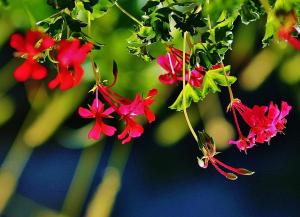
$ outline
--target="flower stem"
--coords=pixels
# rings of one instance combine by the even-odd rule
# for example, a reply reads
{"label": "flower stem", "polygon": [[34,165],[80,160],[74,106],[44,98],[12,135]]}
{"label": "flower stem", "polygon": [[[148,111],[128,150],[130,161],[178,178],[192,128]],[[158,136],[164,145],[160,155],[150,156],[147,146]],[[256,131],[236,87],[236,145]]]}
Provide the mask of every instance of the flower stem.
{"label": "flower stem", "polygon": [[235,109],[233,108],[231,108],[233,106],[231,106],[234,101],[234,97],[233,92],[231,86],[227,77],[228,75],[226,73],[222,59],[221,62],[224,74],[226,81],[229,94],[230,98],[230,103],[229,105],[230,107],[232,111],[236,127],[237,131],[238,131],[239,137],[242,137],[243,135],[240,128],[236,114]]}
{"label": "flower stem", "polygon": [[[93,53],[92,55],[92,50],[90,53],[90,57],[93,71],[96,82],[96,84],[97,86],[100,82],[100,76],[97,69],[95,65]],[[88,34],[90,37],[91,33],[91,12],[88,11]]]}
{"label": "flower stem", "polygon": [[186,87],[185,81],[186,61],[185,63],[186,55],[186,43],[187,33],[189,32],[184,32],[183,47],[183,61],[182,74],[183,80],[182,78],[183,87],[183,91],[182,89],[183,95],[183,110],[186,121],[189,128],[193,136],[197,143],[198,143],[198,138],[196,133],[194,129],[193,128],[187,113],[186,106],[186,100],[185,85]]}
{"label": "flower stem", "polygon": [[117,1],[114,2],[114,3],[119,10],[121,11],[130,18],[134,21],[141,26],[143,26],[142,22],[140,21],[128,12],[121,6],[119,5]]}

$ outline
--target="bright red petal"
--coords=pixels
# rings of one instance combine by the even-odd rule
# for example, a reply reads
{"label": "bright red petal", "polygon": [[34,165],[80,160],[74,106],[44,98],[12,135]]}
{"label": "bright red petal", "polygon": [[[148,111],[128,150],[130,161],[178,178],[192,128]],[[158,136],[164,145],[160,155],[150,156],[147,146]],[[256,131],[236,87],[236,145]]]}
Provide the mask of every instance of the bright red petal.
{"label": "bright red petal", "polygon": [[32,68],[32,61],[28,61],[28,60],[26,61],[17,68],[14,72],[14,76],[16,80],[20,82],[24,82],[29,79],[31,74]]}
{"label": "bright red petal", "polygon": [[25,52],[25,46],[24,48],[25,42],[23,36],[20,34],[14,34],[11,36],[10,45],[11,47],[16,49],[19,52]]}
{"label": "bright red petal", "polygon": [[35,61],[32,65],[32,75],[31,75],[33,79],[38,80],[44,79],[47,75],[47,71],[46,67],[45,67],[42,65],[36,62]]}

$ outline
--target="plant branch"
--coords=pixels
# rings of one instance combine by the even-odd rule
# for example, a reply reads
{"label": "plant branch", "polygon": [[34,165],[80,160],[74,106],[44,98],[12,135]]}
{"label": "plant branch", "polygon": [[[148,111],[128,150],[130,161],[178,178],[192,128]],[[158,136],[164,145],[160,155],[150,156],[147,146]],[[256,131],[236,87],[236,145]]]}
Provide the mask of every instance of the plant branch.
{"label": "plant branch", "polygon": [[136,18],[128,12],[120,5],[117,3],[117,1],[114,2],[116,3],[114,3],[119,10],[121,11],[130,18],[134,21],[141,26],[143,26],[143,23]]}

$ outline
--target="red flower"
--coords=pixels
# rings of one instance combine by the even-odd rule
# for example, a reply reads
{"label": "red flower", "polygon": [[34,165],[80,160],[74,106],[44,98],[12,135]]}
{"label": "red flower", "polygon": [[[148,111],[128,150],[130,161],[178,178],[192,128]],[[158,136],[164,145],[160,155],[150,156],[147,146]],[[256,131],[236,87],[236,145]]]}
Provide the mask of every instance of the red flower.
{"label": "red flower", "polygon": [[49,88],[53,89],[60,85],[60,90],[66,90],[71,88],[79,84],[81,80],[84,73],[83,69],[81,65],[85,60],[88,54],[91,50],[93,46],[90,42],[81,46],[80,42],[77,38],[72,40],[63,40],[59,42],[57,49],[58,54],[57,56],[58,66],[59,70],[57,76],[48,84]]}
{"label": "red flower", "polygon": [[114,108],[110,107],[104,111],[104,105],[100,100],[96,99],[94,99],[92,106],[88,107],[90,108],[88,109],[81,107],[78,110],[80,116],[84,118],[94,118],[96,119],[95,123],[93,127],[90,131],[88,136],[90,139],[99,140],[102,133],[108,136],[111,136],[115,134],[116,128],[108,125],[103,122],[103,118],[113,118],[109,115],[114,112]]}
{"label": "red flower", "polygon": [[256,105],[251,109],[243,104],[238,99],[232,103],[232,109],[236,109],[242,117],[245,122],[249,125],[250,131],[247,138],[245,138],[241,135],[239,141],[230,141],[230,144],[236,144],[240,150],[245,150],[252,147],[257,143],[270,142],[271,138],[277,135],[278,132],[282,133],[284,128],[287,121],[285,117],[288,115],[292,107],[287,104],[286,102],[282,101],[281,106],[281,112],[278,108],[278,106],[273,104],[273,102],[270,103],[269,107],[265,106],[258,106]]}
{"label": "red flower", "polygon": [[155,122],[155,117],[154,113],[150,110],[149,106],[150,106],[155,102],[154,97],[158,93],[157,89],[153,89],[148,92],[148,96],[142,100],[141,105],[142,103],[143,111],[143,115],[144,113],[149,123],[153,122],[154,120]]}
{"label": "red flower", "polygon": [[40,80],[46,77],[47,73],[47,69],[42,65],[37,62],[43,52],[54,45],[54,40],[49,36],[41,32],[37,31],[29,30],[24,38],[21,34],[12,34],[10,42],[10,46],[17,50],[17,55],[21,57],[26,58],[25,62],[14,71],[14,76],[17,81],[23,82],[27,80],[31,77],[35,80]]}
{"label": "red flower", "polygon": [[242,136],[237,140],[236,141],[234,140],[229,140],[228,144],[233,144],[237,146],[237,148],[241,151],[245,151],[245,153],[247,153],[247,149],[254,147],[256,145],[255,143],[255,139],[253,137],[249,137],[249,136],[246,138]]}
{"label": "red flower", "polygon": [[296,27],[297,23],[297,19],[296,15],[294,11],[293,11],[286,13],[284,17],[284,21],[283,25],[279,28],[278,35],[279,39],[287,41],[290,45],[294,47],[295,49],[300,50],[300,40],[293,36],[293,33],[298,32]]}

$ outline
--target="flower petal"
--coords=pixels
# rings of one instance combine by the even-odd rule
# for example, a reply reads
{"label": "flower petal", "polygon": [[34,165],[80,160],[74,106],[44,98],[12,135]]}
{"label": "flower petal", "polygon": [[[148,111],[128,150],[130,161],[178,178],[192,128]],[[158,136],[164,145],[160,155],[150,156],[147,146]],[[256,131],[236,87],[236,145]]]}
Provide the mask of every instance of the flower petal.
{"label": "flower petal", "polygon": [[93,127],[90,131],[88,135],[88,138],[96,140],[99,140],[100,139],[101,131],[102,133],[101,125],[97,122],[99,121],[96,121]]}
{"label": "flower petal", "polygon": [[86,118],[94,118],[95,116],[91,111],[85,108],[81,107],[79,107],[78,112],[81,117]]}
{"label": "flower petal", "polygon": [[32,66],[33,62],[28,60],[26,61],[17,68],[14,72],[14,76],[16,80],[20,82],[24,82],[29,79],[31,74],[32,68]]}

